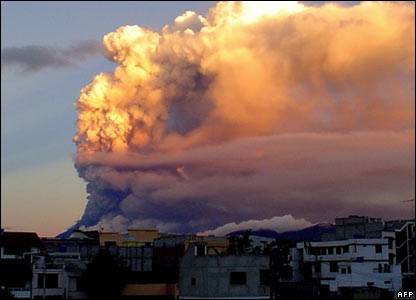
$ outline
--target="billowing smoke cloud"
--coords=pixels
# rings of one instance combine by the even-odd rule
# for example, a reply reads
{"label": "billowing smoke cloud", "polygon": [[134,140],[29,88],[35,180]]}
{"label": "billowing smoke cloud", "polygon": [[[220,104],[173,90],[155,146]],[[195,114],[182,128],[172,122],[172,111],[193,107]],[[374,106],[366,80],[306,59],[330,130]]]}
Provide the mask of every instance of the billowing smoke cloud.
{"label": "billowing smoke cloud", "polygon": [[1,58],[2,66],[9,67],[7,66],[12,66],[16,67],[24,72],[34,72],[46,68],[58,68],[74,66],[80,61],[84,60],[90,56],[98,54],[102,52],[102,47],[98,42],[91,40],[85,40],[67,48],[63,48],[46,46],[34,45],[19,47],[9,47],[1,49]]}
{"label": "billowing smoke cloud", "polygon": [[239,223],[249,220],[287,220],[273,217],[290,215],[294,227],[311,222],[331,221],[334,217],[353,213],[376,215],[391,218],[409,216],[400,200],[414,195],[414,3],[363,3],[350,7],[329,4],[316,7],[306,7],[298,2],[219,2],[206,17],[188,11],[158,32],[135,26],[123,26],[105,36],[102,41],[108,54],[118,65],[114,72],[98,74],[82,91],[76,105],[79,113],[77,123],[78,131],[74,139],[77,146],[76,168],[87,183],[88,201],[83,217],[77,225],[124,231],[128,226],[158,226],[162,231],[181,232],[200,232],[230,223]]}

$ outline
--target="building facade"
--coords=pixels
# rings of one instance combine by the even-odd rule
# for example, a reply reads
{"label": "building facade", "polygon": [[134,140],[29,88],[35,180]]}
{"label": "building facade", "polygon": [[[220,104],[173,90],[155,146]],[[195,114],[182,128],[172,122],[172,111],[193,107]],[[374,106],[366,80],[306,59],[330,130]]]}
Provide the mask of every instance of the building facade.
{"label": "building facade", "polygon": [[268,299],[270,292],[268,284],[269,264],[269,257],[261,255],[208,255],[208,251],[201,245],[194,245],[188,249],[185,255],[181,260],[180,269],[179,292],[179,299]]}
{"label": "building facade", "polygon": [[348,287],[350,288],[375,287],[391,291],[397,290],[401,288],[401,271],[399,266],[389,261],[389,247],[388,242],[384,239],[351,239],[335,241],[304,243],[306,242],[297,243],[299,270],[303,271],[302,280],[315,280],[318,284],[322,286],[332,293],[338,293],[340,288]]}

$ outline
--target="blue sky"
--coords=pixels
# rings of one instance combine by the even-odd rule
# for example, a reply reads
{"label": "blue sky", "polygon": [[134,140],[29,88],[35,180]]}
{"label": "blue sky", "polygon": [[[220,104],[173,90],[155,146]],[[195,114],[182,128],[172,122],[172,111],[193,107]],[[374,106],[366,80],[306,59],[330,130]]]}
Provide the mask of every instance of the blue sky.
{"label": "blue sky", "polygon": [[[22,72],[15,68],[2,66],[1,79],[1,140],[2,226],[8,229],[37,231],[41,234],[52,235],[62,231],[80,217],[86,203],[85,184],[77,175],[72,165],[75,148],[71,140],[75,132],[76,113],[74,103],[81,89],[98,73],[113,70],[114,64],[97,54],[73,67],[57,68],[45,68],[35,72]],[[172,22],[174,18],[187,10],[192,10],[205,15],[214,2],[50,2],[1,2],[1,44],[2,48],[38,45],[50,47],[68,47],[81,41],[88,40],[100,41],[105,33],[112,31],[121,25],[136,24],[158,30],[164,25]]]}

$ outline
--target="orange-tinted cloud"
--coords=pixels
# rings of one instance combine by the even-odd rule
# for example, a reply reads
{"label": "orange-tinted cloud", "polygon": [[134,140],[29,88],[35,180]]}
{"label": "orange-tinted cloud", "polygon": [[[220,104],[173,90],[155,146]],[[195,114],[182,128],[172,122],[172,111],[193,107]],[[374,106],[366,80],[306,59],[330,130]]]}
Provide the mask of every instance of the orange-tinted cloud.
{"label": "orange-tinted cloud", "polygon": [[[158,32],[135,26],[123,26],[102,39],[108,56],[118,64],[113,73],[97,75],[82,91],[77,103],[78,116],[78,131],[74,139],[78,147],[77,166],[81,176],[89,182],[90,200],[82,222],[89,227],[104,219],[109,225],[115,217],[122,228],[139,220],[151,220],[149,224],[170,224],[171,230],[199,230],[228,222],[267,218],[284,213],[317,221],[324,206],[335,212],[325,217],[355,212],[380,213],[397,199],[415,194],[410,183],[414,178],[412,159],[414,152],[414,3],[365,2],[351,7],[329,4],[317,7],[308,7],[296,2],[271,2],[260,4],[233,2],[219,2],[206,17],[188,11]],[[389,210],[396,218],[405,212],[399,207]],[[205,211],[206,220],[197,214]],[[170,216],[168,210],[177,211]]]}

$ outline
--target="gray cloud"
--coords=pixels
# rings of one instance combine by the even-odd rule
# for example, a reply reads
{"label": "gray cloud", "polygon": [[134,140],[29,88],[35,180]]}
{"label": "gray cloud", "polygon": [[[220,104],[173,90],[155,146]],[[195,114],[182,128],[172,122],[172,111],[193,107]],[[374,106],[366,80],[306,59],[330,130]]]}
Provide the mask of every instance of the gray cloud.
{"label": "gray cloud", "polygon": [[[412,140],[414,130],[402,131],[376,131],[341,133],[301,133],[240,139],[222,144],[189,149],[180,153],[146,154],[88,154],[77,158],[78,169],[89,183],[89,201],[80,224],[88,226],[99,225],[111,230],[124,230],[138,220],[151,220],[156,226],[178,232],[202,231],[224,225],[208,233],[221,234],[227,230],[253,226],[283,230],[296,229],[299,221],[305,226],[311,222],[332,221],[335,217],[351,214],[365,214],[391,218],[407,216],[407,207],[398,201],[411,197],[414,193],[414,144]],[[282,216],[290,214],[293,222],[286,222],[290,228],[282,228]]]}
{"label": "gray cloud", "polygon": [[67,48],[47,46],[33,45],[18,47],[6,47],[1,50],[1,62],[3,67],[15,67],[24,72],[35,72],[47,68],[58,68],[75,66],[79,62],[84,60],[91,56],[101,53],[102,47],[99,42],[92,40],[84,40],[86,41],[81,41]]}

